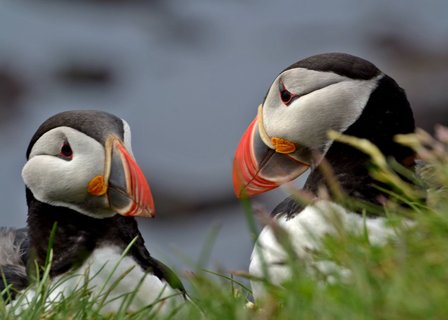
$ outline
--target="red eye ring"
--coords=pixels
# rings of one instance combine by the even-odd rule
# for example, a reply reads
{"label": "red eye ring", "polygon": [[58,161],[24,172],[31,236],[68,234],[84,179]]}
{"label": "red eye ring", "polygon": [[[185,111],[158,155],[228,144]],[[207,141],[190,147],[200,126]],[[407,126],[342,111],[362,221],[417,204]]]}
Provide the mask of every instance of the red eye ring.
{"label": "red eye ring", "polygon": [[69,160],[71,160],[73,157],[73,153],[72,149],[70,145],[67,141],[65,141],[62,146],[59,155],[63,158]]}

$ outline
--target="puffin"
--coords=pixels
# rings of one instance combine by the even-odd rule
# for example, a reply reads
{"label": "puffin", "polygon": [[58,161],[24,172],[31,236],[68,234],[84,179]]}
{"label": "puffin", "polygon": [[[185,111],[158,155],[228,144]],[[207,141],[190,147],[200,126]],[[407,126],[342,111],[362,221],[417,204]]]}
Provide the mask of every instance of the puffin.
{"label": "puffin", "polygon": [[43,269],[50,256],[49,247],[53,251],[49,273],[52,284],[56,284],[49,295],[49,301],[55,301],[81,287],[88,278],[87,284],[94,297],[106,297],[102,302],[100,312],[105,314],[116,312],[131,294],[136,294],[128,305],[128,312],[134,312],[148,306],[153,306],[157,312],[164,312],[173,306],[180,306],[186,300],[186,292],[180,280],[170,268],[150,255],[138,227],[135,217],[155,217],[155,207],[150,187],[132,152],[130,127],[125,120],[106,112],[81,110],[58,113],[42,123],[32,137],[26,152],[27,160],[21,173],[26,189],[26,199],[28,207],[27,228],[17,229],[0,229],[0,268],[3,279],[0,285],[4,298],[12,300],[17,295],[23,294],[21,309],[34,298],[36,293],[32,286],[36,279],[36,275],[43,275]]}
{"label": "puffin", "polygon": [[[271,214],[273,221],[264,227],[258,237],[251,258],[249,269],[251,276],[266,278],[275,285],[280,285],[291,276],[290,268],[285,265],[287,254],[274,233],[277,225],[287,233],[296,256],[302,261],[307,272],[318,275],[330,282],[347,278],[351,272],[331,261],[315,259],[315,253],[322,249],[322,237],[337,233],[335,219],[348,231],[363,235],[366,231],[370,245],[382,245],[397,233],[387,225],[385,217],[374,213],[368,208],[383,205],[390,187],[374,179],[369,173],[369,156],[352,146],[336,141],[328,135],[329,130],[371,141],[388,158],[393,158],[409,170],[413,170],[415,162],[415,151],[394,141],[394,135],[411,133],[415,131],[413,112],[404,90],[389,76],[380,71],[374,64],[359,57],[343,53],[322,53],[303,59],[289,66],[275,78],[258,110],[257,115],[243,135],[235,153],[233,168],[233,185],[236,196],[240,198],[252,197],[286,184],[303,174],[310,172],[302,189],[311,196],[312,201],[308,205],[297,201],[297,197],[290,196],[275,207]],[[333,178],[346,198],[354,198],[367,205],[365,210],[353,210],[345,206],[331,190],[325,168],[331,168]],[[263,282],[251,280],[255,301],[267,296]],[[326,190],[323,198],[321,190]]]}

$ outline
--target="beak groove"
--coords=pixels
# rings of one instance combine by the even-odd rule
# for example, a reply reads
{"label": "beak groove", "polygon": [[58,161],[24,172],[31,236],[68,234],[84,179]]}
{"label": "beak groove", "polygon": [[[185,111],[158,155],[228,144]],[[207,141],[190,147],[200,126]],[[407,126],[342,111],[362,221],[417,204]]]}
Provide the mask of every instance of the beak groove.
{"label": "beak groove", "polygon": [[243,135],[235,155],[233,165],[233,180],[234,192],[238,198],[243,198],[253,196],[275,188],[279,186],[278,184],[272,181],[265,179],[259,174],[264,165],[267,163],[274,152],[273,150],[258,164],[253,151],[252,142],[257,126],[257,117],[251,123],[246,131]]}
{"label": "beak groove", "polygon": [[110,207],[119,214],[126,216],[134,216],[155,217],[155,208],[152,194],[148,183],[142,171],[133,157],[127,150],[121,141],[115,137],[110,137],[106,144],[106,179],[109,183],[107,193]]}
{"label": "beak groove", "polygon": [[259,105],[257,117],[253,120],[243,135],[236,151],[233,163],[233,180],[234,192],[238,198],[250,197],[276,188],[282,184],[292,180],[296,178],[306,171],[310,166],[308,161],[310,154],[309,149],[298,145],[286,139],[278,137],[270,137],[265,130],[263,122],[263,113],[262,105]]}

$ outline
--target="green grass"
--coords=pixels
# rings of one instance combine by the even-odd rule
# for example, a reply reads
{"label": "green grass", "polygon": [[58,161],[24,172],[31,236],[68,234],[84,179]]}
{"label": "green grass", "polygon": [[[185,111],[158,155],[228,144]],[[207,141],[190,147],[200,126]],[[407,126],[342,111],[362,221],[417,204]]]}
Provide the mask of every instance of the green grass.
{"label": "green grass", "polygon": [[[225,271],[206,271],[201,268],[211,248],[206,245],[199,264],[183,281],[188,286],[192,302],[184,305],[179,312],[164,316],[156,315],[150,307],[132,314],[126,313],[124,309],[116,315],[102,315],[98,313],[98,297],[93,297],[87,287],[81,287],[63,300],[45,306],[45,300],[52,288],[44,269],[43,280],[37,283],[37,294],[30,307],[20,312],[11,307],[0,303],[0,319],[172,319],[345,319],[445,319],[448,312],[448,131],[440,127],[437,132],[438,140],[434,140],[422,131],[411,137],[399,137],[400,142],[412,146],[428,164],[420,170],[421,177],[410,176],[395,164],[389,163],[367,143],[351,140],[346,143],[363,144],[362,149],[373,156],[372,174],[382,181],[394,185],[393,199],[381,209],[388,218],[390,224],[396,227],[398,236],[382,247],[371,246],[365,234],[352,235],[342,230],[337,235],[325,238],[323,251],[317,254],[319,258],[332,260],[351,271],[349,279],[328,284],[318,277],[308,275],[300,261],[291,254],[289,262],[293,277],[280,287],[271,285],[268,279],[257,279],[266,284],[267,298],[255,305],[251,303],[251,294],[244,271],[232,274]],[[247,212],[248,222],[248,232],[254,233],[254,219],[248,202],[244,202],[243,206]],[[403,227],[402,219],[412,219],[416,223],[411,227]],[[278,234],[287,249],[289,245],[287,238],[279,229]],[[402,175],[408,175],[407,180],[402,179]]]}

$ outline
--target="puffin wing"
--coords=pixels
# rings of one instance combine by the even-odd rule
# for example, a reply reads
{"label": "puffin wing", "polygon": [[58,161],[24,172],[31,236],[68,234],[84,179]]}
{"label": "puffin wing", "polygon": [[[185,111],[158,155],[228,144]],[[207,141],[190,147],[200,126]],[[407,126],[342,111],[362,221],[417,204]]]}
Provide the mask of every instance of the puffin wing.
{"label": "puffin wing", "polygon": [[172,288],[180,291],[185,298],[187,295],[186,291],[180,279],[173,270],[171,270],[168,266],[151,256],[145,245],[145,242],[140,232],[137,227],[136,221],[127,219],[127,223],[125,224],[122,217],[117,217],[121,222],[119,225],[120,234],[124,243],[131,243],[137,234],[137,239],[131,248],[128,254],[132,256],[141,267],[147,272],[153,274],[161,280],[164,281]]}
{"label": "puffin wing", "polygon": [[304,205],[300,203],[292,196],[289,197],[285,199],[275,207],[271,213],[271,217],[273,218],[277,218],[281,216],[286,215],[288,219],[292,218],[296,215],[300,213],[304,208],[305,210],[305,205]]}
{"label": "puffin wing", "polygon": [[150,267],[146,270],[150,271],[156,275],[159,279],[164,280],[174,289],[179,290],[185,298],[187,294],[182,282],[175,272],[166,265],[160,261],[150,256],[149,255],[149,259]]}
{"label": "puffin wing", "polygon": [[[9,297],[13,299],[18,291],[28,287],[28,279],[26,271],[26,267],[29,250],[29,242],[28,233],[26,228],[17,229],[5,228],[1,227],[0,230],[0,269],[1,275],[0,288],[0,292],[2,292],[3,299],[7,300]],[[4,292],[5,288],[11,285],[11,290]]]}

